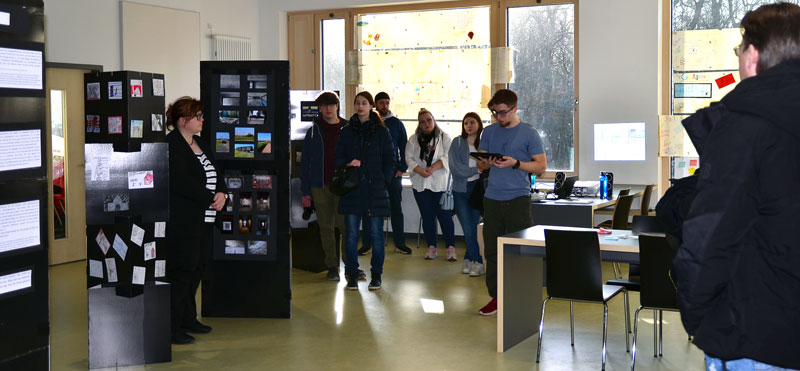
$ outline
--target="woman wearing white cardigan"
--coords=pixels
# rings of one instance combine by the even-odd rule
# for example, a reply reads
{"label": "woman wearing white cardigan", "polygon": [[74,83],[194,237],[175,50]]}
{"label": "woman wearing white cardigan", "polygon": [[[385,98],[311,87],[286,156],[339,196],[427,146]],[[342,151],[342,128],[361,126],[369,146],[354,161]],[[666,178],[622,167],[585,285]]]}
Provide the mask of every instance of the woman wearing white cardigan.
{"label": "woman wearing white cardigan", "polygon": [[440,201],[443,194],[447,189],[449,174],[448,153],[451,142],[451,138],[439,128],[431,112],[423,108],[418,113],[418,127],[409,140],[406,149],[405,158],[411,173],[411,179],[414,196],[419,208],[423,223],[423,229],[429,249],[425,256],[426,261],[436,258],[437,232],[436,219],[438,218],[447,246],[447,257],[449,261],[457,261],[454,244],[454,226],[451,210],[441,210]]}

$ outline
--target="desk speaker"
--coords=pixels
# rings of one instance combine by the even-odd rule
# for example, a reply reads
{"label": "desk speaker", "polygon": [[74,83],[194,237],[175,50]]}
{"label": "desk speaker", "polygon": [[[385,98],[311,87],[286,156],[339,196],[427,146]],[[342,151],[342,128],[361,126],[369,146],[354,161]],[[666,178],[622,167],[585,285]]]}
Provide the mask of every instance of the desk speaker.
{"label": "desk speaker", "polygon": [[601,172],[601,174],[605,175],[607,179],[607,193],[609,196],[609,198],[613,197],[614,191],[613,193],[614,176],[612,172]]}
{"label": "desk speaker", "polygon": [[561,172],[556,172],[555,176],[554,185],[554,191],[558,190],[562,187],[564,183],[566,178],[565,173]]}

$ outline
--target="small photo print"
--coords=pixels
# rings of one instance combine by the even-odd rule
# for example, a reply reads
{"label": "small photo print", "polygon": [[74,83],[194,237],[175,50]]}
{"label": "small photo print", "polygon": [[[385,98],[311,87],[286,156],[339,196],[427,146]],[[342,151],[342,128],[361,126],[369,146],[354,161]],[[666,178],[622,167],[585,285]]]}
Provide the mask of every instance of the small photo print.
{"label": "small photo print", "polygon": [[257,125],[264,124],[265,120],[265,111],[263,110],[250,110],[249,112],[247,125],[248,124],[253,125]]}
{"label": "small photo print", "polygon": [[126,193],[116,193],[114,194],[109,194],[104,196],[104,212],[129,211],[129,195]]}
{"label": "small photo print", "polygon": [[239,224],[238,222],[239,230],[239,234],[241,235],[245,235],[250,234],[250,233],[252,226],[252,221],[251,216],[247,215],[243,215],[239,217]]}
{"label": "small photo print", "polygon": [[267,93],[257,92],[259,93],[253,93],[251,92],[247,94],[247,105],[253,107],[267,107]]}
{"label": "small photo print", "polygon": [[164,80],[162,79],[155,79],[155,77],[152,81],[153,87],[153,96],[164,96],[165,91],[164,88]]}
{"label": "small photo print", "polygon": [[220,75],[220,89],[240,89],[240,75]]}
{"label": "small photo print", "polygon": [[100,116],[98,115],[87,115],[86,118],[87,122],[86,131],[88,133],[100,133]]}
{"label": "small photo print", "polygon": [[100,100],[100,85],[99,81],[94,83],[87,83],[86,93],[87,95],[87,100]]}
{"label": "small photo print", "polygon": [[131,120],[130,125],[130,137],[133,138],[142,138],[143,136],[143,120]]}
{"label": "small photo print", "polygon": [[222,230],[221,228],[222,233],[227,234],[232,234],[233,232],[233,219],[232,215],[222,215]]}
{"label": "small photo print", "polygon": [[226,177],[226,184],[228,188],[233,189],[238,189],[242,187],[243,183],[243,181],[241,177]]}
{"label": "small photo print", "polygon": [[234,195],[233,193],[227,193],[226,211],[228,212],[232,212],[233,211]]}
{"label": "small photo print", "polygon": [[253,175],[253,177],[252,188],[257,189],[272,189],[272,186],[271,175]]}
{"label": "small photo print", "polygon": [[108,84],[108,92],[109,98],[107,99],[114,100],[122,100],[124,93],[122,86],[122,81],[109,81]]}
{"label": "small photo print", "polygon": [[268,212],[270,208],[270,193],[268,192],[258,192],[257,195],[256,204],[256,208],[258,212]]}
{"label": "small photo print", "polygon": [[221,152],[226,153],[230,152],[230,132],[216,132],[216,152]]}
{"label": "small photo print", "polygon": [[242,212],[249,212],[251,211],[252,203],[252,195],[248,193],[240,193],[239,198],[239,211]]}
{"label": "small photo print", "polygon": [[164,115],[160,114],[151,114],[151,130],[154,132],[159,132],[164,130]]}
{"label": "small photo print", "polygon": [[248,89],[267,89],[267,75],[247,75],[248,85]]}
{"label": "small photo print", "polygon": [[254,144],[246,144],[234,143],[234,158],[254,158]]}
{"label": "small photo print", "polygon": [[257,142],[257,152],[262,153],[271,153],[271,133],[258,133],[257,136],[258,141]]}
{"label": "small photo print", "polygon": [[122,132],[122,116],[109,116],[108,119],[108,133],[111,134],[121,134]]}
{"label": "small photo print", "polygon": [[219,123],[224,124],[237,125],[239,122],[239,110],[219,110]]}
{"label": "small photo print", "polygon": [[131,97],[142,97],[143,93],[142,80],[133,79],[131,80],[130,81],[130,87]]}
{"label": "small photo print", "polygon": [[267,255],[267,241],[252,240],[247,242],[247,253],[254,255]]}
{"label": "small photo print", "polygon": [[239,142],[240,141],[254,142],[255,133],[254,128],[240,127],[235,127],[235,141]]}
{"label": "small photo print", "polygon": [[259,215],[258,217],[257,215],[256,228],[256,235],[260,235],[265,236],[269,235],[269,216],[267,215]]}
{"label": "small photo print", "polygon": [[245,241],[239,240],[225,240],[225,254],[230,255],[245,255]]}
{"label": "small photo print", "polygon": [[239,106],[239,93],[237,92],[222,92],[221,95],[221,105],[224,106]]}

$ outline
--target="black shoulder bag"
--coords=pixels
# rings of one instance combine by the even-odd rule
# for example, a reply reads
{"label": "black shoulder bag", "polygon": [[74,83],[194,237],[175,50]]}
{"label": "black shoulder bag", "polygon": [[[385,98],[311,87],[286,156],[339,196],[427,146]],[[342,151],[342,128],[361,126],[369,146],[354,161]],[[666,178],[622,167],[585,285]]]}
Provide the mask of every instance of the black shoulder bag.
{"label": "black shoulder bag", "polygon": [[[359,167],[344,165],[335,169],[329,184],[330,191],[336,195],[343,196],[358,187],[360,181],[358,172]],[[363,159],[370,143],[372,131],[370,131],[367,137],[366,142],[362,150],[360,158],[363,167]]]}

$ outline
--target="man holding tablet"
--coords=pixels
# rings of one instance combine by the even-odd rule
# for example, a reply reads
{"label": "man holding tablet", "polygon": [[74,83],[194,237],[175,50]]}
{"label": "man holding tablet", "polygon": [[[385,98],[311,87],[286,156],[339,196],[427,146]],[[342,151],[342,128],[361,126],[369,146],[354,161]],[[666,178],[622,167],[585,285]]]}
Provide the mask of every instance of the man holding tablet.
{"label": "man holding tablet", "polygon": [[489,177],[489,185],[484,196],[484,257],[486,261],[486,282],[491,301],[478,312],[483,315],[494,315],[497,310],[497,237],[529,227],[533,224],[530,208],[530,181],[528,174],[542,175],[546,169],[546,158],[541,139],[537,131],[517,117],[517,95],[508,89],[501,89],[494,94],[488,105],[497,122],[485,128],[481,138],[479,152],[487,152],[495,155],[478,159],[478,166],[482,171],[492,168]]}

